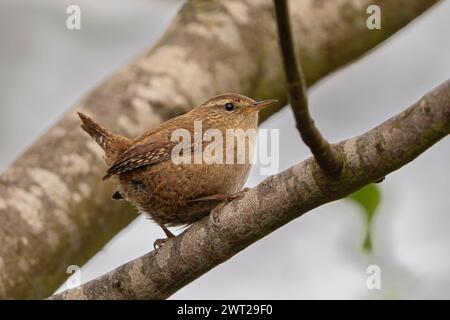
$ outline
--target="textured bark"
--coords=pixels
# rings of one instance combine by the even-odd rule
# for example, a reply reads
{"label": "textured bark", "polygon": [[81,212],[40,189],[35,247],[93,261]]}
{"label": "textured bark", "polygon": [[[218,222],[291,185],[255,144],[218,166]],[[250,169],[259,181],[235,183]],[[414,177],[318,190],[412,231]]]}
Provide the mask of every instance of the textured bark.
{"label": "textured bark", "polygon": [[[74,108],[91,115],[118,133],[133,136],[166,119],[181,114],[212,95],[227,91],[243,93],[256,99],[275,98],[285,102],[285,88],[276,37],[272,0],[221,0],[211,1],[191,0],[184,6],[160,41],[155,46],[94,90]],[[70,112],[43,136],[0,177],[0,298],[40,298],[48,295],[65,279],[67,266],[73,264],[81,265],[107,242],[115,234],[135,217],[135,209],[110,200],[112,185],[100,181],[105,169],[99,148],[78,128],[79,122],[74,112]],[[299,34],[298,48],[307,81],[311,84],[337,68],[359,57],[417,17],[438,0],[338,0],[330,1],[291,1],[294,34]],[[365,9],[370,3],[382,6],[383,28],[379,31],[367,31]]]}
{"label": "textured bark", "polygon": [[349,195],[368,184],[381,178],[411,161],[434,144],[450,133],[450,80],[428,94],[413,106],[370,131],[357,137],[343,141],[335,145],[344,154],[344,168],[340,179],[334,179],[324,174],[315,160],[311,158],[263,181],[260,185],[247,191],[238,199],[228,204],[216,213],[205,218],[192,226],[179,236],[168,241],[157,252],[153,251],[118,268],[103,276],[76,288],[51,297],[55,299],[164,299],[219,264],[225,261],[248,246],[276,229],[316,207]]}

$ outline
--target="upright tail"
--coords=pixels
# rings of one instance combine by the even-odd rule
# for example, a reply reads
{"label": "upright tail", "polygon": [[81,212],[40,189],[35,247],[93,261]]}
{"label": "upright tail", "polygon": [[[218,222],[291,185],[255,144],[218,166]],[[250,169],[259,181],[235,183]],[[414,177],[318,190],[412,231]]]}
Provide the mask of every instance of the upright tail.
{"label": "upright tail", "polygon": [[108,130],[97,123],[92,119],[81,112],[77,112],[82,122],[80,126],[83,130],[89,134],[106,152],[108,141],[112,139],[112,134]]}
{"label": "upright tail", "polygon": [[131,141],[124,137],[114,134],[96,122],[91,118],[80,112],[77,112],[82,122],[81,128],[90,135],[105,152],[106,156],[106,162],[109,164],[115,161],[116,158],[125,151],[131,146]]}

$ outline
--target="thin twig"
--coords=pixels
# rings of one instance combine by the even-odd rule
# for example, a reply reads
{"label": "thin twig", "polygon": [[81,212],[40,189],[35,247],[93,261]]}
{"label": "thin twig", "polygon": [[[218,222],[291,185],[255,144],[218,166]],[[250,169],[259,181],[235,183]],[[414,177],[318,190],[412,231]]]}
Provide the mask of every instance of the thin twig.
{"label": "thin twig", "polygon": [[288,90],[290,103],[295,117],[297,128],[304,142],[310,149],[318,164],[327,175],[334,177],[338,177],[342,171],[343,165],[343,158],[336,148],[329,144],[316,127],[308,109],[307,89],[302,70],[297,64],[294,48],[290,22],[288,5],[286,0],[274,0],[279,39],[283,60],[284,68],[287,80]]}

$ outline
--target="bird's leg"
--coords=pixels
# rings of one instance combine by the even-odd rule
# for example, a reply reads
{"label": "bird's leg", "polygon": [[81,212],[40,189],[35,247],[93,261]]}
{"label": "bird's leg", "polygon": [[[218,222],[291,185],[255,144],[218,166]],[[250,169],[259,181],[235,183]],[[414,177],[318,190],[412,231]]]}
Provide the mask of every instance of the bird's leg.
{"label": "bird's leg", "polygon": [[163,225],[160,225],[160,226],[164,232],[166,234],[167,238],[172,238],[176,236],[168,229],[168,228]]}
{"label": "bird's leg", "polygon": [[167,238],[163,239],[157,239],[155,240],[153,245],[155,250],[158,250],[168,239],[172,238],[176,237],[175,236],[168,228],[163,225],[160,225],[160,226],[166,235]]}
{"label": "bird's leg", "polygon": [[123,198],[122,194],[118,191],[117,191],[112,195],[112,199],[117,200],[123,200]]}
{"label": "bird's leg", "polygon": [[236,193],[232,194],[216,194],[212,195],[189,200],[186,202],[192,202],[209,201],[213,200],[222,201],[226,201],[228,202],[234,200],[239,197],[247,191],[250,189],[248,188],[243,188],[242,190]]}
{"label": "bird's leg", "polygon": [[223,202],[211,210],[210,214],[210,218],[213,224],[217,226],[218,224],[219,226],[219,214],[218,214],[223,207],[227,204],[227,202]]}
{"label": "bird's leg", "polygon": [[218,224],[218,212],[230,201],[235,199],[239,196],[239,192],[234,194],[215,194],[210,196],[200,197],[195,199],[191,199],[186,202],[191,203],[206,201],[220,201],[220,203],[210,211],[210,216],[214,224]]}

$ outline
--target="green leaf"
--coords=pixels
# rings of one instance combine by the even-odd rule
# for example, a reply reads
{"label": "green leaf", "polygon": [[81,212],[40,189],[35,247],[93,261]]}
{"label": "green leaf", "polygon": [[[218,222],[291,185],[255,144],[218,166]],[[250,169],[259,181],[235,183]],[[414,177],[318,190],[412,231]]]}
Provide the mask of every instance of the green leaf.
{"label": "green leaf", "polygon": [[371,252],[372,248],[371,239],[370,233],[372,220],[376,211],[379,206],[381,199],[381,194],[378,186],[374,184],[370,184],[357,192],[349,196],[348,199],[353,201],[359,204],[363,211],[366,216],[367,222],[367,232],[366,237],[363,244],[363,248],[369,252]]}

